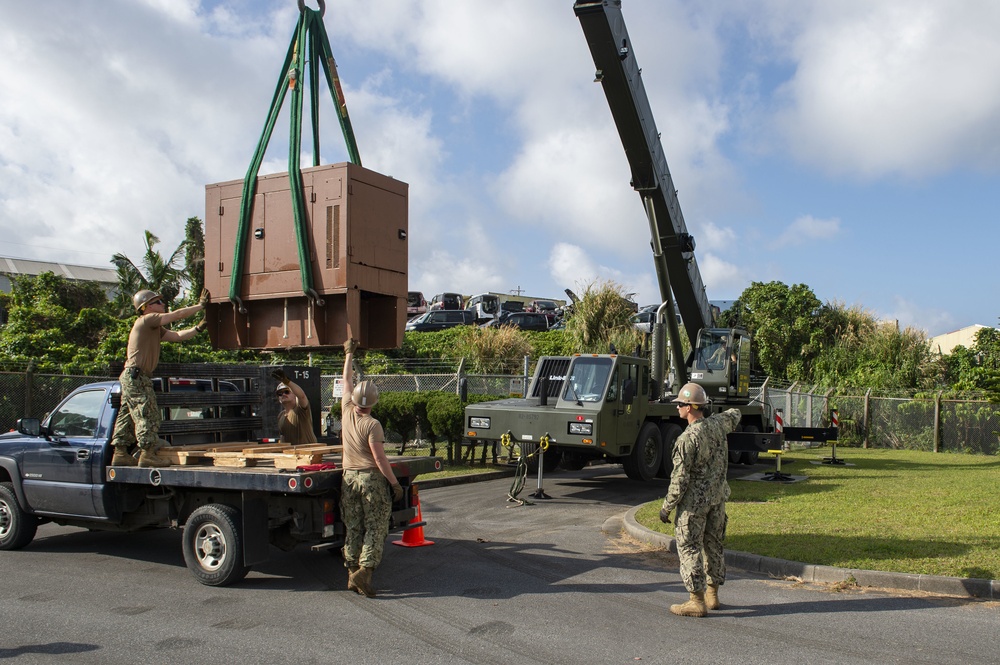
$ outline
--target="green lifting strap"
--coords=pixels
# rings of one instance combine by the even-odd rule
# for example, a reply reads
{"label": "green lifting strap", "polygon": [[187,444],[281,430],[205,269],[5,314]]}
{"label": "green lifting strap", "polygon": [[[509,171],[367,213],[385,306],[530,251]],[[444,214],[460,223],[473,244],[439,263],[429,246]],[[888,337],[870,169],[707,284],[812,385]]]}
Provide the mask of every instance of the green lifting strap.
{"label": "green lifting strap", "polygon": [[299,0],[300,16],[282,67],[265,125],[244,180],[230,281],[229,299],[243,314],[247,311],[240,297],[243,269],[259,170],[287,92],[291,90],[290,132],[288,170],[303,293],[319,305],[324,304],[314,288],[306,224],[304,189],[300,169],[303,93],[307,71],[309,80],[313,154],[313,166],[320,166],[319,125],[319,88],[318,67],[322,66],[344,137],[351,163],[362,165],[328,38],[322,19],[325,9],[325,0],[318,0],[319,10],[309,9]]}

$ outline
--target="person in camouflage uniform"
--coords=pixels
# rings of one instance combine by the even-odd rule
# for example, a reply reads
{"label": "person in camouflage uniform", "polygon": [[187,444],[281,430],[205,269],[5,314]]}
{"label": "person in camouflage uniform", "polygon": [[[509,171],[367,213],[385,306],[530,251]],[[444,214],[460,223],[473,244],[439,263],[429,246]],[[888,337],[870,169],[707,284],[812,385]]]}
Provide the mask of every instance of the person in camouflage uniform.
{"label": "person in camouflage uniform", "polygon": [[[155,453],[161,442],[158,436],[161,419],[151,377],[159,362],[161,341],[184,341],[193,337],[207,326],[204,320],[193,327],[182,331],[174,331],[165,327],[170,323],[190,317],[205,309],[210,297],[208,290],[203,290],[197,304],[169,312],[161,295],[149,290],[140,290],[133,296],[133,304],[139,315],[130,332],[124,369],[119,378],[121,386],[121,404],[116,420],[111,444],[114,450],[111,465],[119,466],[161,467],[171,465],[169,460]],[[137,445],[140,451],[138,461],[131,455],[131,448]]]}
{"label": "person in camouflage uniform", "polygon": [[669,488],[660,512],[660,521],[669,522],[669,513],[676,508],[675,533],[682,581],[689,594],[688,603],[670,605],[671,613],[682,616],[705,617],[708,609],[719,609],[718,588],[725,580],[724,546],[727,522],[725,503],[731,493],[727,480],[728,458],[727,433],[735,430],[741,419],[741,412],[735,408],[706,418],[703,409],[707,403],[706,393],[699,384],[689,383],[683,386],[674,402],[678,404],[678,414],[689,423],[676,442],[673,455],[673,468]]}
{"label": "person in camouflage uniform", "polygon": [[349,571],[348,589],[368,597],[376,596],[372,581],[373,570],[380,564],[388,532],[392,503],[403,498],[403,489],[396,478],[384,450],[384,433],[380,422],[371,416],[371,409],[378,400],[378,390],[371,381],[363,381],[355,386],[353,379],[353,354],[357,347],[356,341],[350,338],[344,344],[345,353],[342,406],[343,477],[341,491],[341,512],[346,531],[343,552],[344,562]]}

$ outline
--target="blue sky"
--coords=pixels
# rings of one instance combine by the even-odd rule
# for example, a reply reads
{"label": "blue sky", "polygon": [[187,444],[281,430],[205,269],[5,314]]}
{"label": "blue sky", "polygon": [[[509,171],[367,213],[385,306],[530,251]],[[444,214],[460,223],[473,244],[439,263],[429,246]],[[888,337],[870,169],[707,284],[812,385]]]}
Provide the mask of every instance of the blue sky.
{"label": "blue sky", "polygon": [[[665,149],[710,298],[731,301],[754,281],[809,285],[822,301],[852,305],[933,335],[975,324],[996,325],[1000,316],[997,215],[1000,204],[1000,5],[992,0],[846,0],[837,3],[803,0],[623,0],[623,12]],[[658,299],[646,221],[639,198],[629,187],[629,170],[571,0],[473,1],[328,0],[325,18],[364,165],[410,183],[410,288],[426,293],[524,290],[529,296],[556,297],[598,279],[616,280],[645,304]],[[204,215],[204,185],[243,177],[253,153],[298,13],[295,0],[51,0],[41,4],[0,0],[0,255],[104,266],[115,251],[141,256],[144,228],[160,236],[164,253],[181,242],[185,218]],[[346,161],[344,143],[327,96],[322,109],[323,163]],[[262,173],[286,171],[287,118],[280,119]]]}

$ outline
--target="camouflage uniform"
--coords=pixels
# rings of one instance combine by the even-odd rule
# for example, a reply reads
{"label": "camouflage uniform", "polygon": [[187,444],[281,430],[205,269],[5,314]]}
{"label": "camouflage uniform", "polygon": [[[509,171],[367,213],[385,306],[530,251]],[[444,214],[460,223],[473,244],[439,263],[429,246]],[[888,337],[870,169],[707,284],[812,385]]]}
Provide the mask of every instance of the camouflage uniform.
{"label": "camouflage uniform", "polygon": [[356,566],[375,569],[380,563],[383,555],[385,541],[388,535],[390,517],[392,506],[389,483],[378,469],[369,471],[363,470],[344,470],[341,492],[341,509],[346,532],[343,553],[345,565],[349,568]]}
{"label": "camouflage uniform", "polygon": [[144,373],[137,372],[133,379],[133,368],[127,367],[120,376],[121,390],[121,405],[115,423],[112,445],[123,450],[136,445],[143,450],[154,450],[159,442],[158,433],[162,418],[150,377]]}
{"label": "camouflage uniform", "polygon": [[703,593],[708,585],[722,585],[725,580],[724,546],[727,522],[725,503],[730,495],[730,489],[726,479],[728,464],[728,449],[726,435],[738,426],[741,416],[739,409],[730,409],[724,412],[691,423],[678,438],[674,450],[671,482],[662,507],[668,511],[676,508],[675,535],[680,563],[680,574],[686,589],[691,593]]}

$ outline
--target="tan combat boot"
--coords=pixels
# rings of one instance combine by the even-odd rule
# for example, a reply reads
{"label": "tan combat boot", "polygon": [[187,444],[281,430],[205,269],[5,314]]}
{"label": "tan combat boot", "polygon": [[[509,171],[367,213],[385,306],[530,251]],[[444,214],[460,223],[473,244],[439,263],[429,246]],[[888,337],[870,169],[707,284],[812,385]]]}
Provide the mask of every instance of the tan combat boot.
{"label": "tan combat boot", "polygon": [[671,605],[669,609],[671,613],[679,616],[702,617],[707,616],[707,609],[705,603],[705,596],[704,592],[693,592],[689,594],[689,600],[687,603]]}
{"label": "tan combat boot", "polygon": [[154,467],[164,467],[169,466],[172,464],[170,460],[159,456],[150,450],[142,450],[138,460],[138,466],[143,468]]}
{"label": "tan combat boot", "polygon": [[111,466],[137,466],[137,460],[128,451],[128,447],[120,447],[116,446],[114,449],[114,453],[111,462]]}
{"label": "tan combat boot", "polygon": [[362,595],[361,589],[357,586],[356,579],[355,579],[360,569],[357,565],[347,567],[349,572],[347,590],[352,591]]}
{"label": "tan combat boot", "polygon": [[720,604],[718,596],[718,585],[708,585],[705,594],[705,605],[708,610],[717,610],[720,608]]}
{"label": "tan combat boot", "polygon": [[373,598],[377,595],[372,584],[372,578],[373,568],[361,567],[353,577],[353,581],[357,589],[357,592],[369,598]]}

